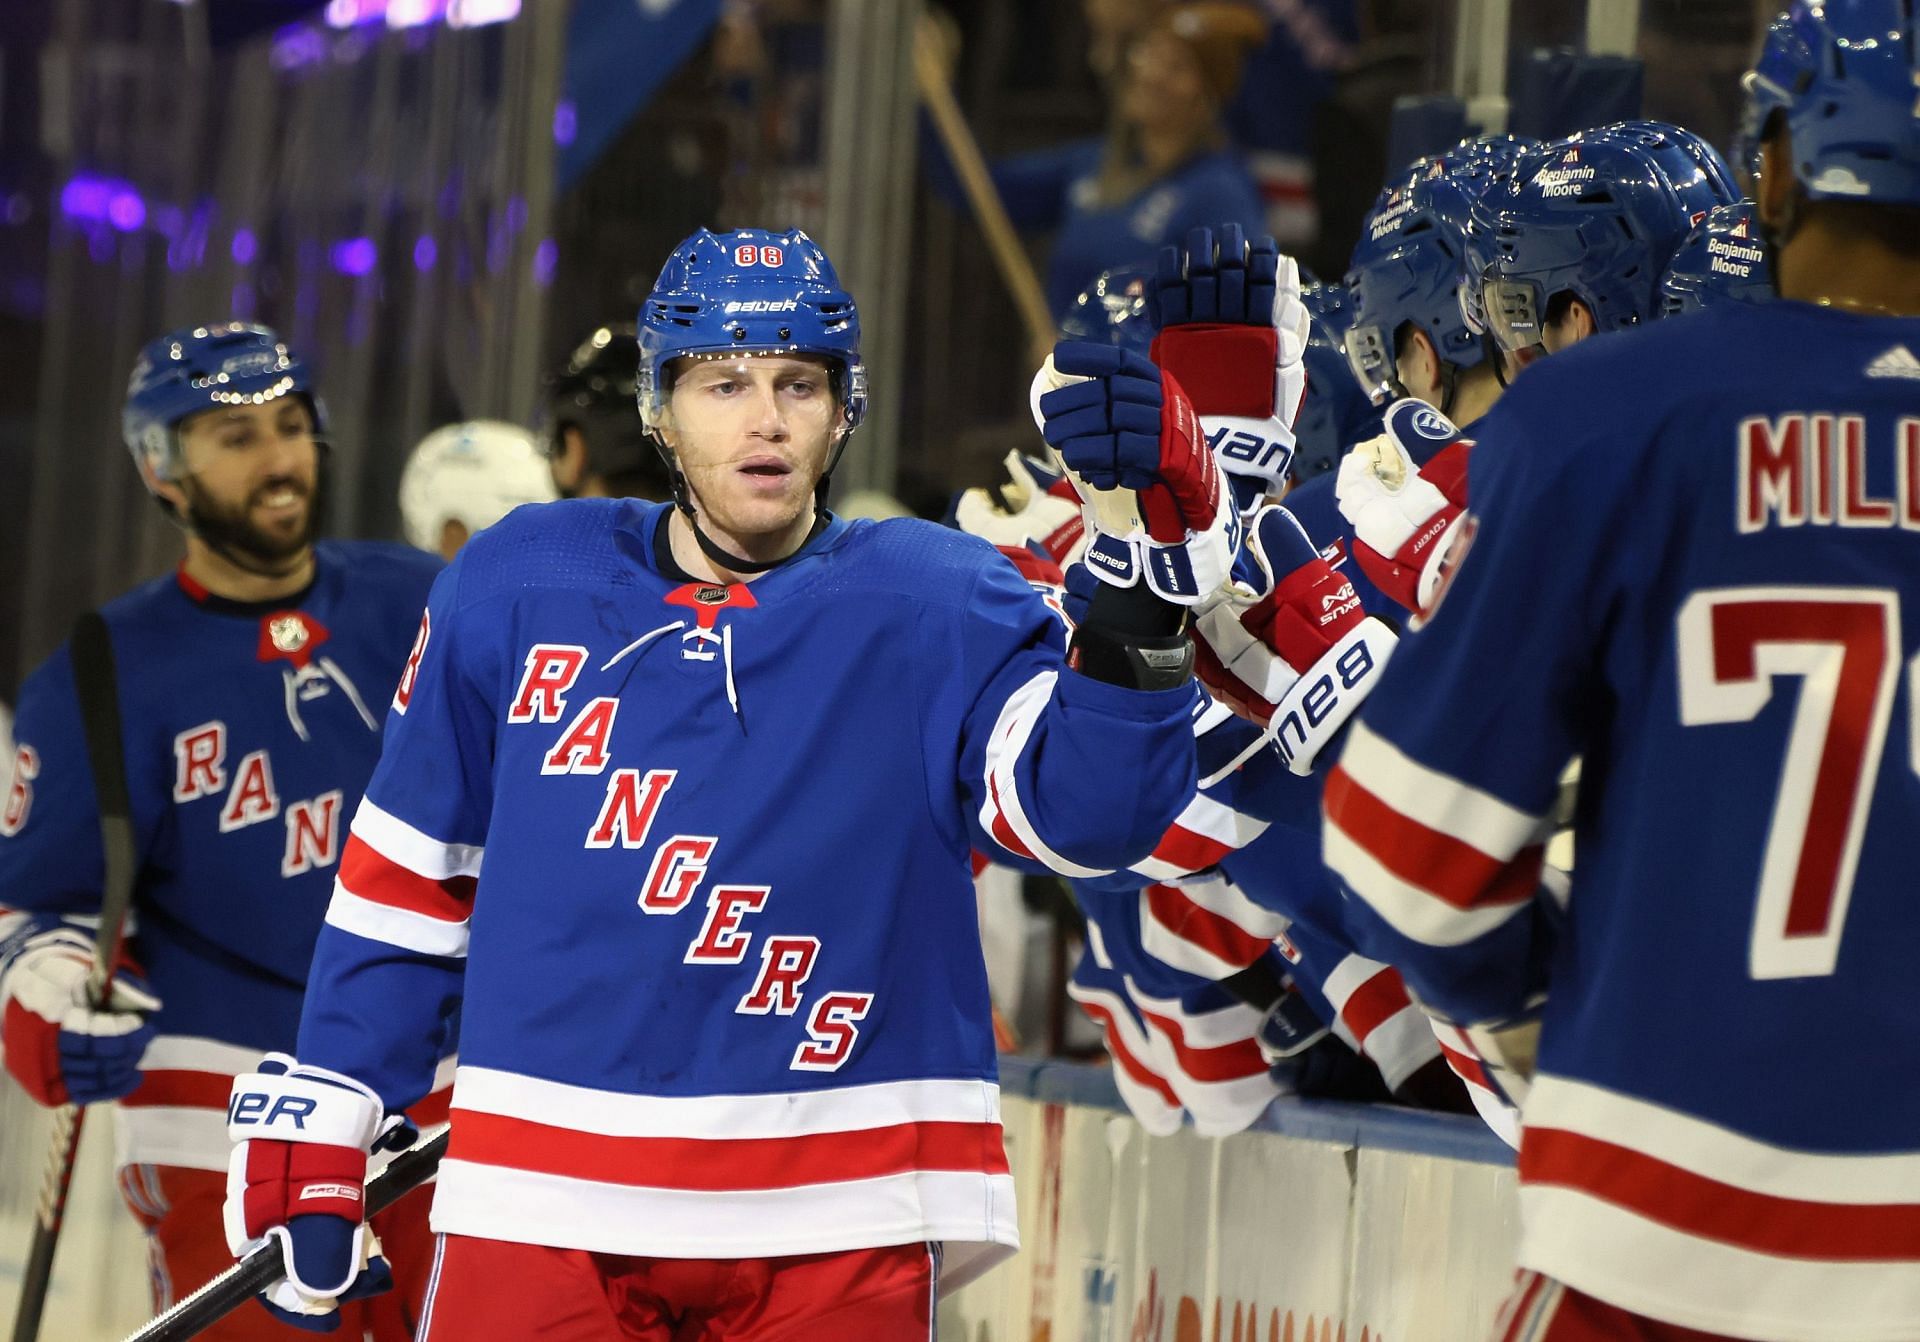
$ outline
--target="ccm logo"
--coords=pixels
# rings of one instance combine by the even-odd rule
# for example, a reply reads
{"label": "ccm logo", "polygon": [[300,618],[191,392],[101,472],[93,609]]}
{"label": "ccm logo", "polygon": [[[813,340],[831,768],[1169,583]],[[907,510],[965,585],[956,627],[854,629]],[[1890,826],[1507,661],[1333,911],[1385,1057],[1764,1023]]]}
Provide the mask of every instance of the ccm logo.
{"label": "ccm logo", "polygon": [[323,1198],[359,1202],[363,1194],[359,1187],[347,1184],[312,1184],[302,1189],[297,1200],[302,1201]]}
{"label": "ccm logo", "polygon": [[278,1096],[265,1093],[244,1093],[233,1096],[228,1109],[229,1124],[258,1124],[268,1127],[284,1119],[289,1120],[296,1129],[304,1129],[304,1120],[318,1109],[318,1101],[306,1097],[282,1095]]}

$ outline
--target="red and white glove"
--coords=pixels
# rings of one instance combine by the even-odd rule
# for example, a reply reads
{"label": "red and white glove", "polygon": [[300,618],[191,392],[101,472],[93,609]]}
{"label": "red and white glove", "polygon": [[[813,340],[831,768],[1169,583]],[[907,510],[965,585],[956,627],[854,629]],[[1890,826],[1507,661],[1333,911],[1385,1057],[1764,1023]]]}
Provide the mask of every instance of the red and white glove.
{"label": "red and white glove", "polygon": [[1341,512],[1355,532],[1354,557],[1368,577],[1386,595],[1416,614],[1428,608],[1438,587],[1444,555],[1467,504],[1467,462],[1472,445],[1444,415],[1420,400],[1405,397],[1386,409],[1382,435],[1356,446],[1340,463],[1335,492]]}
{"label": "red and white glove", "polygon": [[1031,393],[1035,418],[1083,500],[1090,534],[1083,562],[1103,581],[1126,588],[1144,581],[1156,595],[1172,603],[1195,606],[1228,580],[1241,535],[1240,522],[1191,403],[1177,381],[1138,354],[1101,343],[1063,341],[1037,373]]}
{"label": "red and white glove", "polygon": [[1248,242],[1239,224],[1226,224],[1219,230],[1217,247],[1213,229],[1190,229],[1183,247],[1162,247],[1148,297],[1160,329],[1151,346],[1151,360],[1178,380],[1192,401],[1221,470],[1225,472],[1243,522],[1248,520],[1267,496],[1283,493],[1297,444],[1294,425],[1306,391],[1305,356],[1312,318],[1303,300],[1297,262],[1281,253],[1270,235]]}
{"label": "red and white glove", "polygon": [[228,1135],[236,1144],[230,1159],[224,1221],[229,1247],[237,1259],[273,1240],[281,1245],[286,1277],[262,1295],[263,1301],[282,1321],[314,1331],[330,1331],[338,1324],[337,1303],[390,1289],[393,1280],[377,1239],[365,1222],[365,1187],[370,1150],[407,1146],[414,1134],[403,1116],[386,1117],[375,1093],[352,1078],[269,1053],[257,1072],[235,1077],[228,1106]]}
{"label": "red and white glove", "polygon": [[0,1023],[7,1069],[37,1103],[51,1107],[71,1103],[83,1105],[120,1098],[135,1090],[143,1079],[138,1065],[156,1030],[148,1017],[162,1006],[129,965],[116,976],[103,1005],[96,1006],[89,996],[94,940],[80,929],[48,919],[22,917],[14,934],[0,941]]}
{"label": "red and white glove", "polygon": [[986,539],[1004,551],[1041,546],[1056,568],[1065,568],[1078,554],[1086,537],[1080,497],[1065,477],[1017,450],[1008,453],[1004,462],[1009,478],[994,491],[978,487],[966,489],[955,504],[955,523],[961,531]]}
{"label": "red and white glove", "polygon": [[1255,515],[1234,585],[1198,608],[1192,631],[1197,647],[1195,673],[1217,698],[1266,730],[1295,774],[1310,774],[1320,752],[1365,700],[1386,664],[1398,638],[1384,622],[1368,618],[1351,583],[1330,566],[1286,508],[1272,504]]}

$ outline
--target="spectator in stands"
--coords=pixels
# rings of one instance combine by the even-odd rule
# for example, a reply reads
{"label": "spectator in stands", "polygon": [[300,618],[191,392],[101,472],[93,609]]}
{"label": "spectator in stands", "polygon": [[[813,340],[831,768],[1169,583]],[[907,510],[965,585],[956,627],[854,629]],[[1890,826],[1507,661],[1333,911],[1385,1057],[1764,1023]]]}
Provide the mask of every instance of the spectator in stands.
{"label": "spectator in stands", "polygon": [[[1103,140],[1087,140],[999,160],[992,167],[994,181],[1016,227],[1058,230],[1045,278],[1046,299],[1057,315],[1102,271],[1151,261],[1161,245],[1180,242],[1190,228],[1237,222],[1253,235],[1265,232],[1263,202],[1245,164],[1229,147],[1223,114],[1238,90],[1246,57],[1266,38],[1266,20],[1250,6],[1223,0],[1197,0],[1154,8],[1145,29],[1127,47],[1111,82],[1112,129]],[[962,199],[944,154],[936,151],[929,164],[934,188],[957,203]]]}

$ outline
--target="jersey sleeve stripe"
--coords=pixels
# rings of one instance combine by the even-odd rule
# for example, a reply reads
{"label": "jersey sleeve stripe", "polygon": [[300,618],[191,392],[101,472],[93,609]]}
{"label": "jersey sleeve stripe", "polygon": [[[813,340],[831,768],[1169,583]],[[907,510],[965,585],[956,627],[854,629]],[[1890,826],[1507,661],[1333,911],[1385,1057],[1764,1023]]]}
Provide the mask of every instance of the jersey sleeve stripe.
{"label": "jersey sleeve stripe", "polygon": [[[1123,1077],[1135,1088],[1150,1095],[1163,1112],[1157,1125],[1152,1110],[1145,1112],[1128,1097],[1129,1108],[1152,1135],[1165,1135],[1179,1127],[1182,1105],[1168,1082],[1145,1064],[1140,1055],[1147,1052],[1143,1038],[1130,1039],[1119,1023],[1126,1013],[1111,1004],[1111,994],[1074,984],[1069,986],[1069,993],[1104,1031],[1109,1052],[1116,1065],[1116,1081]],[[1164,1111],[1172,1111],[1172,1123],[1166,1123]]]}
{"label": "jersey sleeve stripe", "polygon": [[366,901],[445,922],[464,922],[470,915],[476,882],[473,876],[459,875],[434,879],[393,861],[354,834],[349,836],[341,860],[337,886]]}
{"label": "jersey sleeve stripe", "polygon": [[1537,888],[1542,845],[1535,843],[1495,854],[1405,814],[1361,784],[1342,764],[1334,769],[1326,784],[1325,802],[1326,820],[1398,878],[1459,909],[1527,902]]}
{"label": "jersey sleeve stripe", "polygon": [[1403,878],[1376,859],[1372,852],[1350,839],[1344,831],[1329,822],[1323,838],[1323,861],[1401,935],[1430,946],[1456,946],[1495,930],[1526,908],[1524,902],[1489,903],[1481,907],[1463,910],[1426,889]]}
{"label": "jersey sleeve stripe", "polygon": [[919,1171],[956,1171],[990,1174],[1009,1173],[1001,1130],[997,1123],[910,1123],[856,1131],[762,1138],[616,1137],[466,1109],[456,1103],[452,1112],[453,1140],[447,1158],[613,1185],[711,1192],[736,1192],[845,1182]]}
{"label": "jersey sleeve stripe", "polygon": [[[1273,945],[1271,939],[1251,935],[1231,921],[1192,902],[1180,888],[1155,883],[1140,892],[1143,949],[1180,968],[1189,968],[1162,950],[1181,957],[1183,947],[1200,951],[1203,963],[1219,965],[1229,974],[1247,968]],[[1203,976],[1215,979],[1226,976],[1219,973],[1207,973]]]}
{"label": "jersey sleeve stripe", "polygon": [[1523,811],[1450,774],[1420,764],[1369,728],[1363,720],[1353,724],[1338,770],[1394,811],[1431,830],[1450,837],[1495,859],[1507,859],[1524,847],[1539,842],[1545,829],[1545,817]]}
{"label": "jersey sleeve stripe", "polygon": [[362,898],[337,881],[325,918],[328,925],[364,938],[424,955],[452,958],[465,958],[468,949],[469,927],[466,922],[452,922]]}
{"label": "jersey sleeve stripe", "polygon": [[443,842],[430,836],[381,808],[369,797],[363,797],[350,826],[350,833],[391,861],[429,879],[438,881],[458,877],[476,878],[480,871],[484,850],[482,846]]}
{"label": "jersey sleeve stripe", "polygon": [[1345,1023],[1364,1047],[1369,1036],[1391,1018],[1412,1005],[1399,974],[1389,966],[1377,965],[1374,973],[1357,984],[1350,984],[1342,996],[1336,998],[1333,980],[1329,978],[1324,989]]}
{"label": "jersey sleeve stripe", "polygon": [[1045,864],[1050,869],[1068,877],[1087,878],[1108,874],[1103,870],[1074,864],[1053,851],[1043,840],[1025,810],[1017,779],[1017,768],[1034,729],[1051,700],[1059,673],[1049,670],[1038,673],[1007,698],[994,725],[985,752],[985,798],[979,818],[982,829],[1016,855]]}

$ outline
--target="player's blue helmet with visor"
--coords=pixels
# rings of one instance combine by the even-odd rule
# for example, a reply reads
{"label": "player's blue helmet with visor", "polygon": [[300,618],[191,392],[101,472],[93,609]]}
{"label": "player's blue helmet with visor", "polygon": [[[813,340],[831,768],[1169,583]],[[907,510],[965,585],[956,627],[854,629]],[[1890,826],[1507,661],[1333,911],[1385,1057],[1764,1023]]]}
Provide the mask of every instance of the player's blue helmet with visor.
{"label": "player's blue helmet with visor", "polygon": [[1743,201],[1715,208],[1696,225],[1676,253],[1661,281],[1661,316],[1672,316],[1729,302],[1758,303],[1771,301],[1775,296],[1768,253],[1751,202]]}
{"label": "player's blue helmet with visor", "polygon": [[1147,298],[1154,272],[1148,265],[1114,267],[1100,273],[1058,319],[1061,339],[1109,344],[1146,357],[1158,327]]}
{"label": "player's blue helmet with visor", "polygon": [[1542,341],[1551,303],[1564,293],[1580,300],[1592,314],[1598,333],[1634,326],[1659,315],[1659,278],[1693,226],[1715,207],[1740,199],[1730,172],[1718,153],[1692,132],[1661,122],[1629,121],[1583,132],[1525,154],[1474,205],[1467,234],[1464,285],[1472,287],[1478,302],[1465,303],[1503,347],[1524,362],[1545,352]]}
{"label": "player's blue helmet with visor", "polygon": [[1409,322],[1428,333],[1441,359],[1458,370],[1477,366],[1485,358],[1484,344],[1467,321],[1458,300],[1468,216],[1475,199],[1537,141],[1502,135],[1469,139],[1442,154],[1422,158],[1382,192],[1365,220],[1345,281],[1352,305],[1351,327],[1344,344],[1354,377],[1374,400],[1381,403],[1405,394],[1396,365],[1396,333]]}
{"label": "player's blue helmet with visor", "polygon": [[1743,79],[1748,98],[1737,149],[1747,168],[1757,173],[1758,148],[1775,113],[1783,114],[1791,142],[1794,176],[1810,199],[1854,200],[1890,205],[1920,205],[1920,57],[1920,39],[1915,30],[1920,14],[1912,0],[1798,0],[1770,26],[1755,66]]}
{"label": "player's blue helmet with visor", "polygon": [[324,414],[306,364],[270,327],[236,322],[183,328],[154,339],[143,348],[131,376],[122,417],[123,437],[137,464],[149,465],[158,480],[172,480],[180,469],[178,426],[194,414],[229,406],[266,404],[290,395],[304,398],[313,416],[316,436],[324,432]]}
{"label": "player's blue helmet with visor", "polygon": [[1294,424],[1296,447],[1288,472],[1296,483],[1331,470],[1350,447],[1378,433],[1379,417],[1352,373],[1343,344],[1353,312],[1347,291],[1340,285],[1315,282],[1303,285],[1302,298],[1312,317],[1304,358],[1307,374],[1305,394]]}
{"label": "player's blue helmet with visor", "polygon": [[720,234],[702,228],[674,249],[641,309],[638,334],[640,353],[638,396],[642,417],[650,429],[659,425],[670,389],[669,363],[682,357],[739,354],[799,354],[821,357],[828,361],[851,428],[861,421],[866,404],[866,375],[859,353],[860,328],[857,310],[824,251],[800,229],[777,232],[749,228]]}

